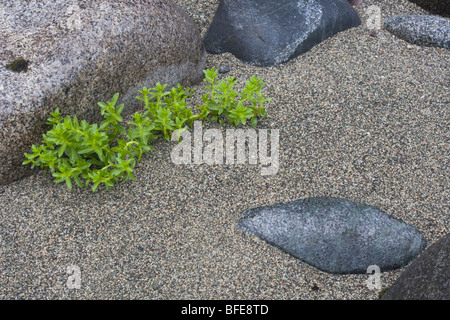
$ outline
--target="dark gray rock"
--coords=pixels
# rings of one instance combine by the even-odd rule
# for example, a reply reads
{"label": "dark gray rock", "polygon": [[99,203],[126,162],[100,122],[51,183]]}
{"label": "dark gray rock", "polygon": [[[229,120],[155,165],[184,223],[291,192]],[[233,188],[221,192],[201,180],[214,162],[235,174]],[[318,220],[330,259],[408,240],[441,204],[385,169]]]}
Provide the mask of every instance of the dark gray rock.
{"label": "dark gray rock", "polygon": [[426,46],[433,46],[446,48],[450,48],[450,19],[438,16],[418,15],[402,15],[389,18],[383,21],[384,28],[396,36],[410,43]]}
{"label": "dark gray rock", "polygon": [[140,107],[136,98],[139,88],[155,86],[156,82],[167,83],[171,86],[180,83],[186,85],[202,80],[206,54],[198,28],[181,7],[168,0],[115,0],[99,2],[83,0],[73,1],[27,1],[1,0],[0,8],[0,185],[14,181],[32,173],[30,166],[22,166],[25,152],[31,153],[31,144],[40,144],[45,130],[44,124],[51,113],[58,107],[63,115],[70,115],[93,122],[101,120],[100,111],[97,102],[110,100],[116,92],[120,92],[119,103],[125,103],[124,115],[129,115]]}
{"label": "dark gray rock", "polygon": [[386,292],[381,298],[384,300],[450,300],[450,234],[447,235],[431,245],[422,252],[419,257],[410,264],[402,274]]}
{"label": "dark gray rock", "polygon": [[364,3],[363,0],[349,0],[349,3],[353,6],[363,6]]}
{"label": "dark gray rock", "polygon": [[225,66],[220,66],[219,70],[217,71],[222,74],[223,74],[227,73],[231,71],[230,67],[227,65],[223,65]]}
{"label": "dark gray rock", "polygon": [[241,60],[257,66],[269,66],[281,64],[309,50],[315,45],[327,38],[341,31],[360,25],[361,21],[356,12],[347,0],[281,0],[277,1],[269,0],[221,0],[217,11],[204,39],[206,50],[210,53],[220,53],[229,52]]}
{"label": "dark gray rock", "polygon": [[375,207],[335,198],[320,197],[305,199],[248,210],[242,213],[246,216],[239,221],[238,227],[258,237],[309,264],[323,271],[331,273],[366,273],[368,266],[373,265],[379,266],[382,272],[405,266],[425,248],[426,242],[424,238],[416,228],[392,217]]}
{"label": "dark gray rock", "polygon": [[408,1],[412,2],[433,14],[437,14],[446,17],[450,17],[450,1],[446,0],[410,0]]}

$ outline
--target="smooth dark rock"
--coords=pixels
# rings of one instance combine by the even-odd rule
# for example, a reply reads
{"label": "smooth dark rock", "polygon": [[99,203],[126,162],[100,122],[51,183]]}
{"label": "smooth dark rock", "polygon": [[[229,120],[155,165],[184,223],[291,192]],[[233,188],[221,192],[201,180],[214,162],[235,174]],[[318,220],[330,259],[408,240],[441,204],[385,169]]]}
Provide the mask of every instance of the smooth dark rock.
{"label": "smooth dark rock", "polygon": [[386,30],[398,37],[410,43],[426,46],[433,46],[446,48],[450,48],[450,19],[437,16],[421,15],[401,15],[383,20],[383,24]]}
{"label": "smooth dark rock", "polygon": [[408,1],[412,2],[433,14],[437,14],[446,17],[450,17],[450,1],[446,0],[410,0]]}
{"label": "smooth dark rock", "polygon": [[402,274],[386,292],[381,298],[383,300],[450,300],[450,234],[447,235],[431,245],[422,252],[419,257],[410,264]]}
{"label": "smooth dark rock", "polygon": [[219,53],[230,52],[241,60],[257,66],[271,66],[283,63],[311,49],[314,45],[339,32],[360,25],[361,21],[356,12],[347,0],[281,0],[277,1],[269,0],[221,0],[213,21],[208,30],[204,40],[206,50],[210,53]]}
{"label": "smooth dark rock", "polygon": [[421,252],[426,247],[426,241],[419,231],[414,227],[392,217],[375,207],[357,203],[342,199],[322,197],[305,199],[247,210],[243,213],[245,217],[239,221],[238,227],[249,233],[253,234],[284,251],[321,270],[331,273],[366,273],[369,265],[376,265],[384,272],[405,266]]}

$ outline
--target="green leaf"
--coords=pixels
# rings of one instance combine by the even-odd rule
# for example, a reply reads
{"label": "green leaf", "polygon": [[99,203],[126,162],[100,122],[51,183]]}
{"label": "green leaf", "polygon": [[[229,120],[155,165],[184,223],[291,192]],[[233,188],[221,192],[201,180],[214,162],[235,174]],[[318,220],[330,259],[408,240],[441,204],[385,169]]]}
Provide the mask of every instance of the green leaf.
{"label": "green leaf", "polygon": [[124,104],[123,104],[119,105],[119,106],[116,111],[119,116],[122,112],[124,108]]}
{"label": "green leaf", "polygon": [[63,145],[59,148],[58,152],[58,156],[61,157],[65,150],[67,146],[66,142],[65,144],[64,142]]}
{"label": "green leaf", "polygon": [[101,182],[100,181],[96,181],[93,186],[92,189],[93,192],[95,192],[100,184]]}
{"label": "green leaf", "polygon": [[245,125],[247,119],[253,117],[253,113],[251,109],[243,106],[241,104],[235,109],[230,111],[229,118],[235,125],[237,125],[239,121],[243,124]]}
{"label": "green leaf", "polygon": [[110,103],[108,104],[113,107],[114,107],[117,102],[119,95],[119,93],[116,93],[113,97]]}
{"label": "green leaf", "polygon": [[83,188],[84,186],[82,182],[81,181],[78,176],[76,176],[73,178],[75,182],[79,187]]}
{"label": "green leaf", "polygon": [[97,104],[103,109],[109,108],[108,107],[108,105],[102,102],[98,102]]}
{"label": "green leaf", "polygon": [[72,185],[71,180],[70,178],[66,178],[65,181],[67,186],[69,190],[72,190]]}
{"label": "green leaf", "polygon": [[89,146],[90,147],[87,147],[83,149],[78,151],[79,154],[83,154],[90,153],[94,152],[93,148]]}
{"label": "green leaf", "polygon": [[256,128],[257,124],[257,120],[258,121],[256,116],[254,116],[251,121],[251,124],[253,128]]}

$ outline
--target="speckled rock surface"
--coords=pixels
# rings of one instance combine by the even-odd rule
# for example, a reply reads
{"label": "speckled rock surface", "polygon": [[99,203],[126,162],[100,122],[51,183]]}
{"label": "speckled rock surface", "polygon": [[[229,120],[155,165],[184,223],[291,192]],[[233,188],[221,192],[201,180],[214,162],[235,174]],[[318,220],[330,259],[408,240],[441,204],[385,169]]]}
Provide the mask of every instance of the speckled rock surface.
{"label": "speckled rock surface", "polygon": [[438,16],[420,15],[400,15],[383,20],[384,28],[396,36],[410,43],[427,46],[434,46],[446,48],[450,48],[450,19]]}
{"label": "speckled rock surface", "polygon": [[404,266],[419,254],[427,246],[424,238],[416,228],[393,218],[377,208],[343,199],[324,197],[297,200],[265,207],[251,209],[243,212],[244,218],[239,221],[238,227],[259,237],[269,243],[325,272],[336,273],[366,273],[368,267],[372,265],[378,265],[382,272],[392,270]]}
{"label": "speckled rock surface", "polygon": [[387,291],[382,297],[383,300],[450,300],[450,234],[448,234],[431,245],[416,259],[411,263],[393,285]]}
{"label": "speckled rock surface", "polygon": [[361,21],[356,12],[346,0],[321,0],[317,1],[305,0],[283,0],[279,1],[265,0],[221,0],[218,9],[204,40],[206,49],[210,53],[219,53],[230,52],[241,60],[257,66],[272,66],[281,64],[309,50],[315,45],[334,34],[359,25]]}
{"label": "speckled rock surface", "polygon": [[[21,165],[24,152],[29,152],[32,143],[36,144],[41,141],[45,121],[57,106],[63,114],[75,115],[79,118],[98,122],[100,114],[97,101],[109,101],[116,91],[120,93],[120,103],[125,103],[124,114],[130,114],[139,106],[135,97],[143,85],[152,86],[157,82],[175,85],[179,82],[185,84],[202,80],[205,54],[198,28],[183,9],[169,0],[155,1],[134,0],[93,2],[89,1],[31,1],[25,6],[20,2],[8,0],[0,4],[0,134],[0,184],[8,183],[29,174],[31,170]],[[27,71],[15,72],[5,67],[19,57],[29,62]]]}
{"label": "speckled rock surface", "polygon": [[450,1],[444,0],[409,0],[409,1],[434,14],[437,14],[446,17],[450,17]]}

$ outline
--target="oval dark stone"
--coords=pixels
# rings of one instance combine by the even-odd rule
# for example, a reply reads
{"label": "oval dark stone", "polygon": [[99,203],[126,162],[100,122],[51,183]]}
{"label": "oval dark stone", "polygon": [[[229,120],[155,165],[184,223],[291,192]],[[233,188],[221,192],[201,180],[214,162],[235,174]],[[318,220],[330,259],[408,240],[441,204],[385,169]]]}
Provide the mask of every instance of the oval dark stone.
{"label": "oval dark stone", "polygon": [[394,218],[385,213],[378,208],[342,199],[322,197],[305,199],[247,210],[242,213],[246,216],[238,222],[238,227],[258,237],[309,264],[323,271],[331,273],[366,273],[368,266],[377,265],[382,272],[404,267],[426,247],[426,241],[422,235],[415,227]]}

